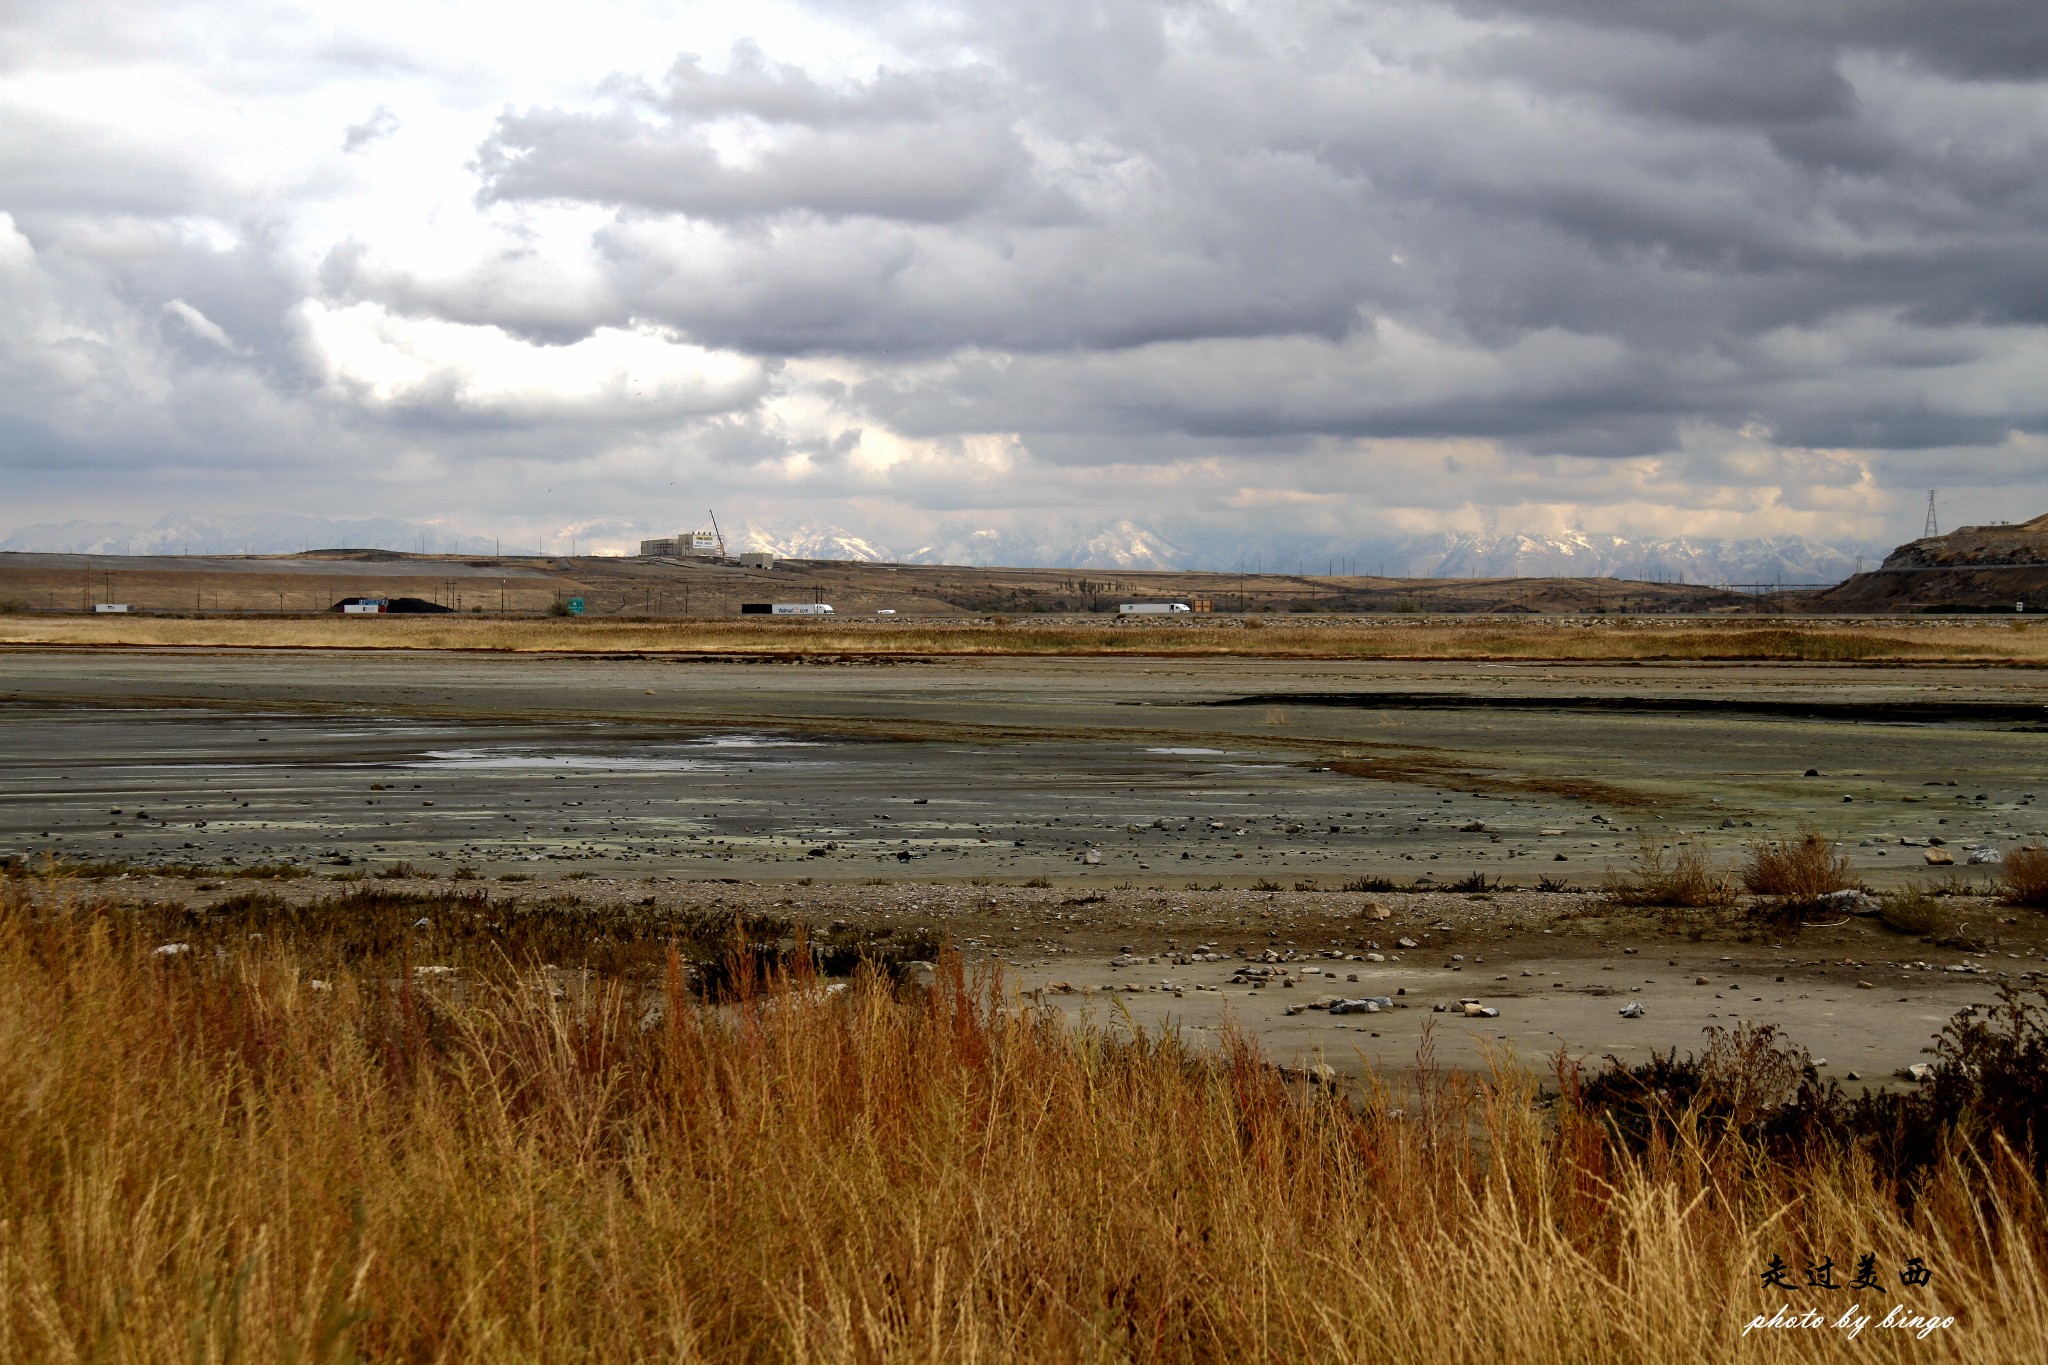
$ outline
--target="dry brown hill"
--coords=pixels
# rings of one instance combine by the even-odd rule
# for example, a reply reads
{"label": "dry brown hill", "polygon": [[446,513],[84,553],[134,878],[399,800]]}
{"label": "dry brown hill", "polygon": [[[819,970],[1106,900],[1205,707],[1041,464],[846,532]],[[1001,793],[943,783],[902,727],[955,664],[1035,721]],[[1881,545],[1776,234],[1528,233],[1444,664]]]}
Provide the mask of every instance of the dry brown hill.
{"label": "dry brown hill", "polygon": [[2048,610],[2048,513],[2021,523],[1962,527],[1947,534],[1919,539],[1900,546],[1874,571],[1855,576],[1834,588],[1812,596],[1814,608],[1827,611],[2012,611],[2023,604],[2028,611]]}

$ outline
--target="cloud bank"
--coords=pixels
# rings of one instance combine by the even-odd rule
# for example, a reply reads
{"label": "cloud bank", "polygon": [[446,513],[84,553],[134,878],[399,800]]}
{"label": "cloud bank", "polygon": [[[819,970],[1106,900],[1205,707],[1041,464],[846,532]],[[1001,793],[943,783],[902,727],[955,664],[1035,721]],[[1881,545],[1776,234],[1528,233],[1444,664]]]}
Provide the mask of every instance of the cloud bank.
{"label": "cloud bank", "polygon": [[1915,533],[1925,487],[1943,488],[1945,521],[2019,518],[2048,503],[2048,10],[2007,3],[1493,0],[1377,4],[703,5],[688,8],[190,4],[139,8],[87,2],[9,7],[0,33],[0,521],[147,517],[202,506],[424,517],[537,538],[583,523],[654,531],[695,524],[709,505],[774,522],[827,521],[894,543],[1124,514],[1237,537],[1282,526],[1319,538],[1509,528],[1883,542]]}

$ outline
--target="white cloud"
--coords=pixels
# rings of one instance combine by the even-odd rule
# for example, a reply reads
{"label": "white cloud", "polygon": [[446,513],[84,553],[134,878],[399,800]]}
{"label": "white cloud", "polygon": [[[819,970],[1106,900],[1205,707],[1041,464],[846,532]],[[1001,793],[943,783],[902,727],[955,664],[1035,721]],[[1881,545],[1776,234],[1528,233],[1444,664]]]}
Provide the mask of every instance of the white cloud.
{"label": "white cloud", "polygon": [[179,322],[194,335],[222,350],[234,353],[240,349],[220,326],[183,299],[172,299],[163,305],[163,312]]}
{"label": "white cloud", "polygon": [[310,300],[298,308],[311,360],[336,393],[376,408],[423,409],[523,420],[643,421],[722,412],[750,406],[763,394],[766,367],[752,358],[681,343],[657,328],[601,328],[570,345],[534,345],[495,327],[397,316],[370,302],[336,307]]}

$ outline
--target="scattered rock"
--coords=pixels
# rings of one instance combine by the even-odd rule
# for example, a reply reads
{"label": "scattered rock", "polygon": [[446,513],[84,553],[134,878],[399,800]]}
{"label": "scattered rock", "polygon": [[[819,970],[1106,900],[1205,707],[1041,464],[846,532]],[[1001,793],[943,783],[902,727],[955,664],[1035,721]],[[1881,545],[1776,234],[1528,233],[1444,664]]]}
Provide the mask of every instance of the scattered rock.
{"label": "scattered rock", "polygon": [[1419,946],[1415,940],[1407,937],[1404,937],[1397,940],[1397,946],[1406,949],[1413,949]]}
{"label": "scattered rock", "polygon": [[2002,863],[2002,854],[1997,848],[1986,846],[1973,846],[1966,849],[1965,863],[1971,865],[1997,865]]}
{"label": "scattered rock", "polygon": [[1643,1017],[1647,1011],[1640,1002],[1632,1002],[1618,1010],[1620,1017],[1633,1019]]}
{"label": "scattered rock", "polygon": [[1700,986],[1710,985],[1710,979],[1703,975],[1695,977],[1695,985]]}
{"label": "scattered rock", "polygon": [[1933,1070],[1931,1064],[1923,1063],[1914,1063],[1896,1073],[1899,1077],[1919,1083],[1924,1083],[1932,1078]]}
{"label": "scattered rock", "polygon": [[1953,856],[1944,849],[1930,847],[1924,850],[1923,855],[1926,864],[1937,866],[1946,866],[1955,864]]}
{"label": "scattered rock", "polygon": [[191,951],[191,944],[182,942],[162,944],[153,950],[153,955],[161,957],[172,957]]}

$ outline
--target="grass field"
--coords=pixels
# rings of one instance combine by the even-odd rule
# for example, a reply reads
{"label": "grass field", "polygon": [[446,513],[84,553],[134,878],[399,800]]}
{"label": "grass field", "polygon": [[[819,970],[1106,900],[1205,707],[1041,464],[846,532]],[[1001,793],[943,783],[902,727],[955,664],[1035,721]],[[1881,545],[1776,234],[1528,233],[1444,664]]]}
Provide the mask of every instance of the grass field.
{"label": "grass field", "polygon": [[[835,994],[806,972],[736,971],[723,1003],[706,1003],[660,938],[558,917],[514,926],[483,897],[419,902],[373,891],[299,919],[259,901],[200,914],[123,904],[73,880],[14,876],[0,898],[0,1358],[68,1360],[1366,1360],[1407,1361],[2039,1360],[2048,1357],[2048,1208],[2037,1168],[1998,1143],[1944,1147],[1906,1184],[1857,1144],[1769,1141],[1737,1122],[1766,1108],[1786,1054],[1751,1047],[1736,1070],[1730,1123],[1701,1108],[1662,1115],[1646,1143],[1600,1118],[1574,1075],[1551,1102],[1507,1060],[1483,1078],[1422,1071],[1416,1091],[1343,1097],[1267,1066],[1241,1038],[1208,1052],[1115,1027],[1067,1029],[943,958],[935,989],[900,995],[873,975]],[[1846,1280],[1866,1252],[1882,1267],[1883,1294],[1764,1287],[1771,1256],[1803,1271],[1827,1256]],[[1860,1301],[1868,1328],[1744,1328],[1788,1304],[1835,1317]],[[1924,1331],[1878,1324],[1895,1305],[1954,1324]],[[1895,1270],[1917,1256],[1933,1279],[1904,1289]],[[562,925],[608,945],[584,954]]]}
{"label": "grass field", "polygon": [[141,617],[92,619],[19,616],[0,619],[0,645],[38,645],[457,650],[521,653],[603,653],[904,656],[1107,656],[1613,660],[1699,660],[2048,662],[2048,627],[2011,621],[1957,619],[1887,622],[1760,624],[1752,617],[1722,621],[1639,618],[1558,617],[1510,623],[1421,617],[1385,619],[1259,617],[1214,617],[1195,622],[1099,622],[1051,624],[970,622],[746,621],[645,622],[420,618],[185,619]]}

